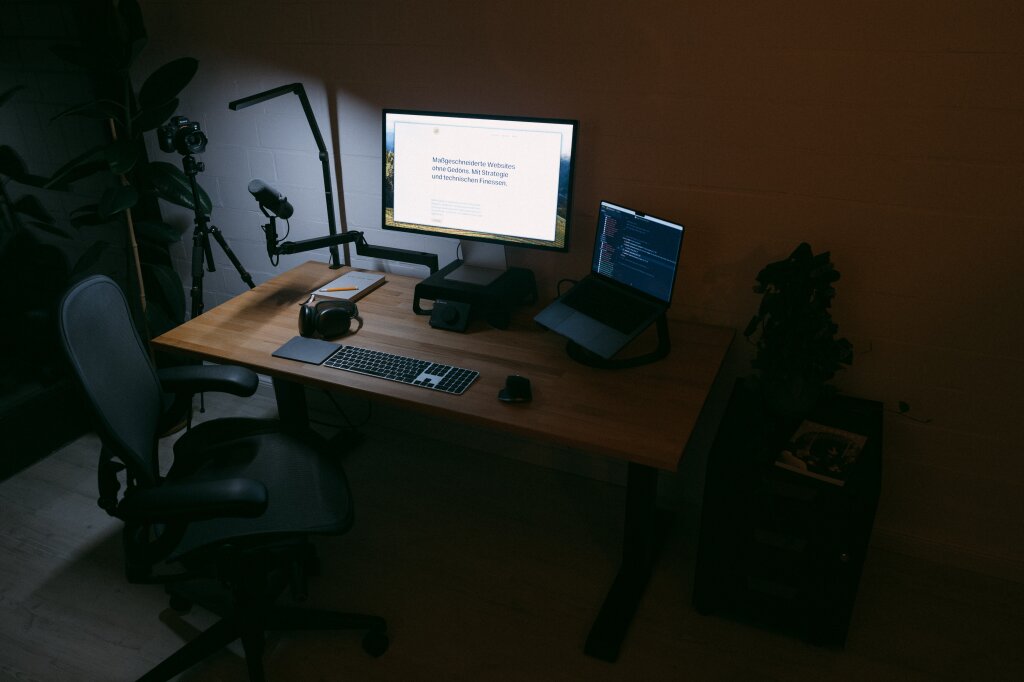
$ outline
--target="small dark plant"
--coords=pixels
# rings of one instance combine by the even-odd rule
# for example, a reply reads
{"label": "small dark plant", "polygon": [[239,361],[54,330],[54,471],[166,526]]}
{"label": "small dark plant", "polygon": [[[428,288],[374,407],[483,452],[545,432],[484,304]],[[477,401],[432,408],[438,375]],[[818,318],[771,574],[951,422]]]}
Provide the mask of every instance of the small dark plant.
{"label": "small dark plant", "polygon": [[769,408],[781,415],[792,416],[804,415],[827,393],[835,389],[828,383],[842,366],[852,363],[852,345],[846,338],[836,338],[838,327],[832,320],[830,307],[836,291],[833,285],[840,277],[827,252],[814,255],[808,243],[801,243],[788,258],[766,265],[758,275],[754,292],[763,295],[759,308],[744,331],[745,336],[757,345],[757,353],[752,362],[757,382]]}

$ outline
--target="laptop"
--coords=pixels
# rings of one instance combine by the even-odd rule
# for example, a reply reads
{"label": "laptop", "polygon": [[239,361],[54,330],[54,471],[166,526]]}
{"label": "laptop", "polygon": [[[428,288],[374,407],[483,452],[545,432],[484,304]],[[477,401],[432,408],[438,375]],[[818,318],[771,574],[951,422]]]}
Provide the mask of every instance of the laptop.
{"label": "laptop", "polygon": [[604,359],[608,360],[668,310],[674,286],[684,230],[681,225],[602,200],[600,206],[590,274],[534,317],[535,321]]}

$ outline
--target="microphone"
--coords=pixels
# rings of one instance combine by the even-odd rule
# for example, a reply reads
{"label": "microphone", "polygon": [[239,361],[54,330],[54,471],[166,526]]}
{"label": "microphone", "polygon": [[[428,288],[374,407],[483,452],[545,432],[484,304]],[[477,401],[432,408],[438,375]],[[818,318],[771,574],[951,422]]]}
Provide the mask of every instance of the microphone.
{"label": "microphone", "polygon": [[262,207],[267,209],[276,216],[286,220],[293,215],[294,209],[284,196],[279,192],[268,185],[263,181],[259,179],[254,179],[248,185],[248,190],[254,197]]}

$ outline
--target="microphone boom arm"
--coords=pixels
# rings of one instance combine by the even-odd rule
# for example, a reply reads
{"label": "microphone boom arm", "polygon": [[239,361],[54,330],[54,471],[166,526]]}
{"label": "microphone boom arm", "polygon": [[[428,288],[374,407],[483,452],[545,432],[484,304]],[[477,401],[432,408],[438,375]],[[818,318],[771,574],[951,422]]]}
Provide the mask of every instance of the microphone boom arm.
{"label": "microphone boom arm", "polygon": [[361,231],[352,230],[343,233],[297,241],[276,242],[276,230],[273,225],[275,218],[270,216],[271,224],[266,226],[268,237],[267,249],[270,256],[287,255],[325,248],[336,249],[338,245],[354,243],[358,255],[370,258],[377,258],[426,266],[432,275],[438,271],[438,258],[436,254],[391,247],[369,245]]}

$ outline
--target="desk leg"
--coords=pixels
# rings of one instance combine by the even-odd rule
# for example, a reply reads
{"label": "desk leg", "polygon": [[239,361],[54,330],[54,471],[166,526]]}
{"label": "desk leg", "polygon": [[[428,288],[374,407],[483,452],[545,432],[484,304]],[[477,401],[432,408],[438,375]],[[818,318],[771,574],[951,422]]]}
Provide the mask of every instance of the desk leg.
{"label": "desk leg", "polygon": [[297,383],[274,377],[272,381],[278,408],[279,418],[285,430],[304,430],[308,428],[308,411],[304,387]]}
{"label": "desk leg", "polygon": [[587,655],[610,662],[617,660],[625,635],[645,590],[667,528],[668,514],[656,508],[658,470],[652,467],[630,463],[628,469],[622,561],[619,570],[589,633],[584,650]]}

